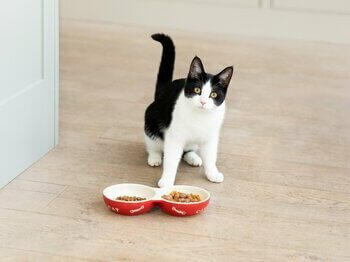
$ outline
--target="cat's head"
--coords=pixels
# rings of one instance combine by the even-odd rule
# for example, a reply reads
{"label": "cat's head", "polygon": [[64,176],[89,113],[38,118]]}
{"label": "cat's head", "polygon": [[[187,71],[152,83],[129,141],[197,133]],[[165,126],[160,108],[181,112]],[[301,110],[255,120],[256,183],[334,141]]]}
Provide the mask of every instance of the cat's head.
{"label": "cat's head", "polygon": [[205,72],[203,65],[200,59],[197,56],[192,60],[184,89],[185,96],[194,107],[203,110],[213,110],[219,107],[224,102],[229,84],[233,73],[233,67],[231,66],[226,68],[216,75],[212,75]]}

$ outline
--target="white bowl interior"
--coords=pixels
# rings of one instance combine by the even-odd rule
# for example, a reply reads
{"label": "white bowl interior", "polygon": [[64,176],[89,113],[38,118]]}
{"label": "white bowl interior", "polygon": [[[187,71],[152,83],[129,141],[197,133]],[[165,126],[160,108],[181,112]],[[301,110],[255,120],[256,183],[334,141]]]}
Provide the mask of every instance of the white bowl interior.
{"label": "white bowl interior", "polygon": [[[103,195],[111,200],[115,200],[118,196],[133,196],[146,198],[146,200],[147,200],[154,197],[156,193],[155,189],[151,187],[139,184],[116,184],[118,185],[113,185],[108,187],[103,190]],[[130,202],[134,202],[132,201],[127,201]],[[139,202],[141,201],[136,201]]]}
{"label": "white bowl interior", "polygon": [[[194,204],[199,203],[205,201],[210,197],[210,193],[204,189],[198,187],[185,185],[176,185],[174,186],[160,189],[161,191],[161,196],[166,194],[170,194],[172,191],[176,191],[188,194],[192,194],[199,195],[201,199],[202,200],[198,202],[184,203],[183,202],[180,204]],[[165,200],[165,201],[174,203],[171,201],[170,201]]]}

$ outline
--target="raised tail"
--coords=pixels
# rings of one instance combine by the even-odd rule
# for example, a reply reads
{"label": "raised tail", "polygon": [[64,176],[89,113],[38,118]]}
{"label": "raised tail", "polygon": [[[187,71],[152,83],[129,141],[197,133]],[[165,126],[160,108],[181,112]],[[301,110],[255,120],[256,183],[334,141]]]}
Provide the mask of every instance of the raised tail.
{"label": "raised tail", "polygon": [[157,33],[158,34],[153,34],[151,37],[156,41],[160,42],[162,44],[163,48],[162,56],[159,68],[159,70],[157,78],[155,94],[155,99],[157,99],[161,94],[165,84],[172,81],[174,67],[175,57],[175,47],[173,42],[171,38],[165,34]]}

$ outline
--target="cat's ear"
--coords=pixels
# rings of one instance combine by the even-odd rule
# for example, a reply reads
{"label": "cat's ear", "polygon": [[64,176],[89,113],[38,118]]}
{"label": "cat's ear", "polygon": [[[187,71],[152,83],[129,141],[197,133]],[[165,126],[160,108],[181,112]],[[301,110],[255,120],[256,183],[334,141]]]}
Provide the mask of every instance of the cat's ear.
{"label": "cat's ear", "polygon": [[229,66],[231,67],[226,67],[226,68],[216,75],[216,77],[220,84],[221,84],[226,88],[227,88],[230,82],[233,72],[233,66]]}
{"label": "cat's ear", "polygon": [[205,71],[204,72],[204,68],[200,58],[196,56],[195,56],[192,61],[190,66],[189,75],[188,73],[188,78],[195,79],[201,79],[201,77]]}

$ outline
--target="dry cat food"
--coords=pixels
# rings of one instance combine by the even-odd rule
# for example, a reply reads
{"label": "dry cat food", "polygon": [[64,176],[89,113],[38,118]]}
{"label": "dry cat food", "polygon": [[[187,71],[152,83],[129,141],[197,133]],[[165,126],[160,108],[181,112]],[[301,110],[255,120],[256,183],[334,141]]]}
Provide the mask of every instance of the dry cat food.
{"label": "dry cat food", "polygon": [[133,196],[119,196],[115,199],[117,200],[128,201],[139,201],[146,200],[146,198],[139,197]]}
{"label": "dry cat food", "polygon": [[170,201],[177,202],[185,202],[183,203],[197,202],[201,201],[201,199],[199,195],[182,193],[182,192],[173,191],[168,195],[163,195],[162,198]]}

